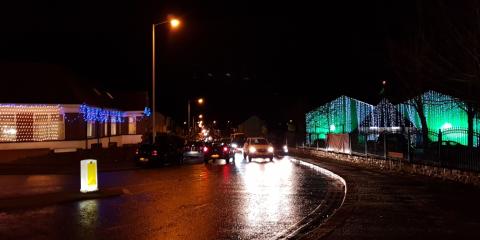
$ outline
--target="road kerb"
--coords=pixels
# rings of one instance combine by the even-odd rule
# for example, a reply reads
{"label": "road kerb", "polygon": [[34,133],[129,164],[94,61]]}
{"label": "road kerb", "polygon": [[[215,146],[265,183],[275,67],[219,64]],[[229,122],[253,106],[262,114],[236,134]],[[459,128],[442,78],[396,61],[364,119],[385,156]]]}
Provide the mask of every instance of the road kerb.
{"label": "road kerb", "polygon": [[[324,223],[334,215],[337,209],[339,209],[343,204],[346,198],[347,192],[347,183],[343,178],[329,170],[316,165],[314,161],[309,161],[304,159],[294,158],[289,159],[295,163],[301,165],[306,166],[315,170],[322,174],[334,179],[339,182],[340,182],[344,190],[342,199],[339,203],[333,204],[331,203],[327,203],[324,201],[305,217],[285,231],[276,236],[275,239],[301,239],[309,234],[313,230],[317,228]],[[327,231],[325,234],[329,233]]]}

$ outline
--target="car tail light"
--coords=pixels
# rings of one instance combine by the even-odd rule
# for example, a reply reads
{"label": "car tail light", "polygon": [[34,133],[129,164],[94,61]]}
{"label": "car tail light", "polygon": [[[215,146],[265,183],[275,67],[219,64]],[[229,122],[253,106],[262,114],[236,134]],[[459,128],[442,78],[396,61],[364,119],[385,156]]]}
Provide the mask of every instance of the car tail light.
{"label": "car tail light", "polygon": [[204,147],[203,150],[205,152],[209,151],[208,150],[208,147]]}
{"label": "car tail light", "polygon": [[158,154],[157,150],[153,150],[152,152],[152,156],[157,156]]}
{"label": "car tail light", "polygon": [[226,152],[228,151],[228,148],[227,147],[223,147],[223,151]]}

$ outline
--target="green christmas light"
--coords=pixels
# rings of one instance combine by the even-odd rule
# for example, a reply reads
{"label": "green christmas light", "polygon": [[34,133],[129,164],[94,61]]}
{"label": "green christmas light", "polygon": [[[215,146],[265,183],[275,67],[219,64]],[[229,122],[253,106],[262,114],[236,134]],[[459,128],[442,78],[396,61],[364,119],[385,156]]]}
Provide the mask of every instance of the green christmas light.
{"label": "green christmas light", "polygon": [[[327,134],[332,133],[349,133],[356,129],[377,129],[381,128],[400,129],[403,127],[413,127],[417,129],[421,129],[422,125],[417,111],[413,99],[398,105],[393,105],[384,98],[375,108],[371,105],[346,96],[342,96],[330,102],[329,102],[306,114],[307,142],[312,143],[318,139],[325,139]],[[454,141],[467,146],[468,117],[465,110],[466,104],[453,97],[433,91],[429,91],[421,95],[424,111],[429,132],[429,139],[432,141],[438,141],[438,132],[442,131],[442,141]],[[478,133],[480,129],[478,114],[473,120],[473,130]],[[474,146],[478,146],[478,138],[474,136]]]}
{"label": "green christmas light", "polygon": [[325,139],[327,134],[332,133],[348,133],[358,128],[358,124],[363,121],[373,109],[373,106],[355,99],[344,96],[342,96],[334,100],[321,106],[318,108],[306,114],[307,142],[312,143],[318,139]]}

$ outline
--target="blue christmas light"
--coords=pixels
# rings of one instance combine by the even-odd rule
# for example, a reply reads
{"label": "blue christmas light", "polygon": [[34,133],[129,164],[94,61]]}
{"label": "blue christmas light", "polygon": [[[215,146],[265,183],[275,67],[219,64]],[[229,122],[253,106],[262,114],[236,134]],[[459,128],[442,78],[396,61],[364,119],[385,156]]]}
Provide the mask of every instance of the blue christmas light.
{"label": "blue christmas light", "polygon": [[119,122],[119,123],[123,122],[123,112],[115,110],[101,109],[103,108],[93,107],[89,106],[85,104],[81,104],[83,105],[80,105],[80,113],[84,115],[83,116],[84,120],[88,122],[108,122],[109,118],[112,122]]}
{"label": "blue christmas light", "polygon": [[151,116],[151,109],[147,107],[145,107],[144,110],[144,116],[149,117]]}

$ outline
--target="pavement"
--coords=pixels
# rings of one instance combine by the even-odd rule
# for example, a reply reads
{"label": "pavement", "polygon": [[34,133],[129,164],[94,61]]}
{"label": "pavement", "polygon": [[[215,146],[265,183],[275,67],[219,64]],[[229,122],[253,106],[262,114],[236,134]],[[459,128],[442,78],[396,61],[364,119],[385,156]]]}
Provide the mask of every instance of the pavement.
{"label": "pavement", "polygon": [[301,159],[329,170],[344,178],[347,184],[347,195],[344,203],[333,216],[303,239],[326,239],[330,240],[343,239],[436,239],[480,239],[480,189],[473,186],[421,176],[364,169],[347,163],[325,158],[312,158],[311,156],[296,154]]}

